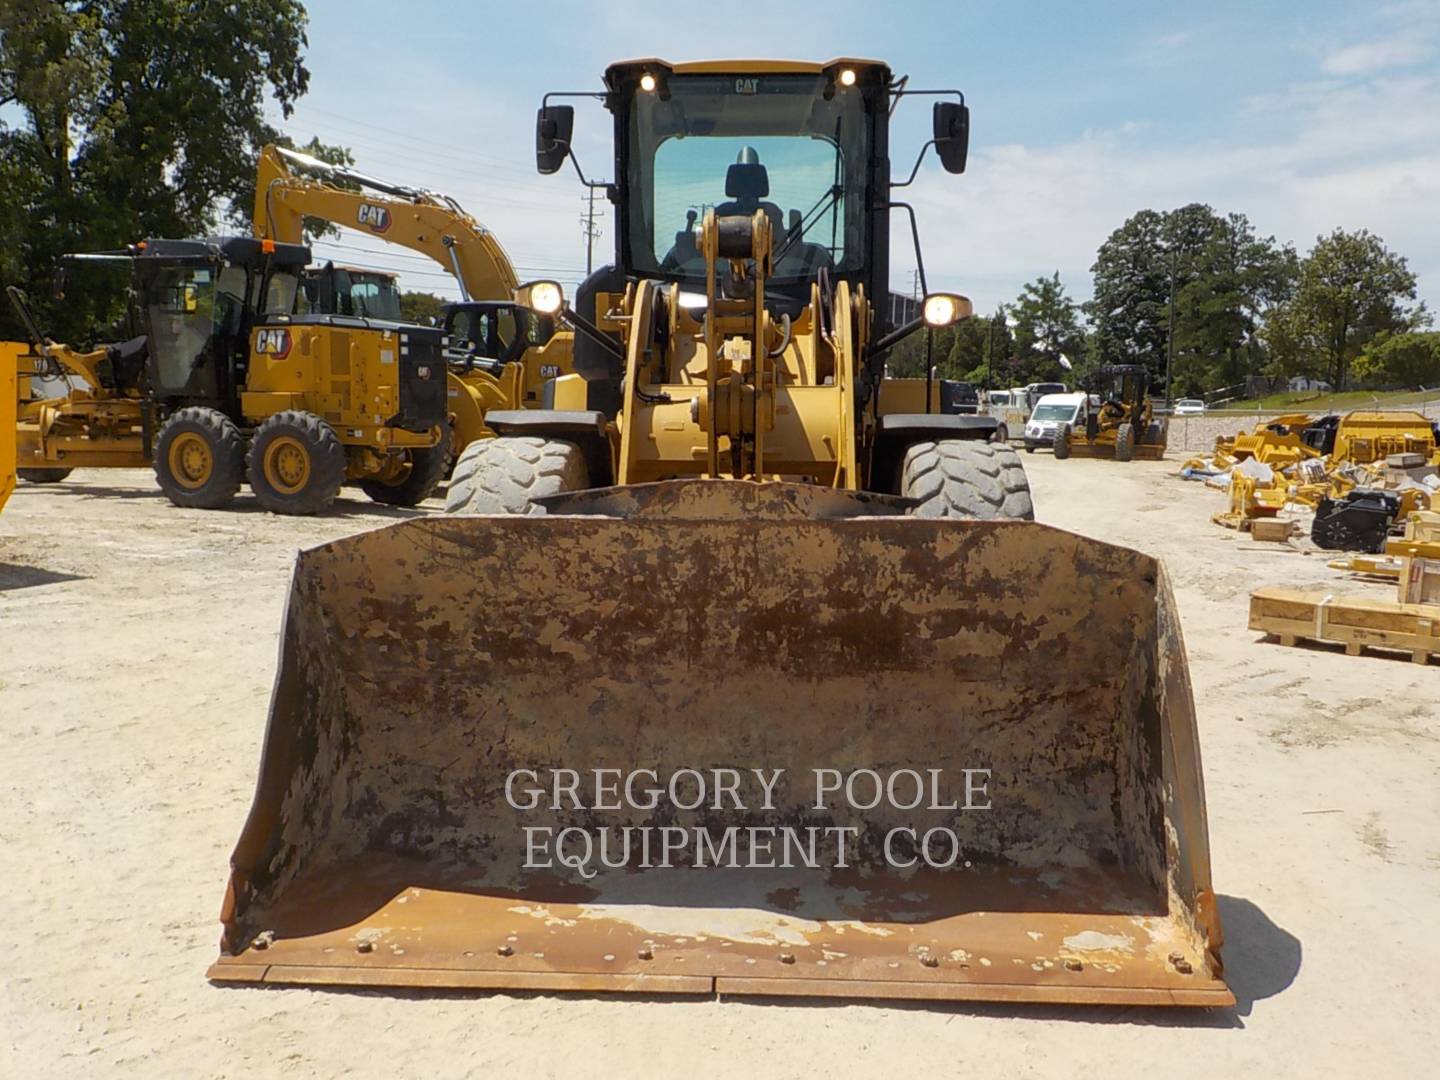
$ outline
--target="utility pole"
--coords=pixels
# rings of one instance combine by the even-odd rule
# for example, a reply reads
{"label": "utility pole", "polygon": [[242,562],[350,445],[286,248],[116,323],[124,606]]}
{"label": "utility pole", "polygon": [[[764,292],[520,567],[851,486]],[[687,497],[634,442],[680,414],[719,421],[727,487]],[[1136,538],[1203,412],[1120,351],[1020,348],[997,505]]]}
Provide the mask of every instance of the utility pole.
{"label": "utility pole", "polygon": [[593,243],[601,234],[601,230],[595,220],[595,187],[589,187],[586,196],[586,209],[581,216],[582,234],[585,238],[586,244],[586,273],[588,278],[593,269]]}
{"label": "utility pole", "polygon": [[1174,312],[1175,290],[1175,253],[1172,249],[1170,254],[1169,269],[1169,288],[1166,375],[1166,389],[1165,402],[1167,409],[1171,407],[1173,399],[1172,388],[1173,359],[1174,351]]}

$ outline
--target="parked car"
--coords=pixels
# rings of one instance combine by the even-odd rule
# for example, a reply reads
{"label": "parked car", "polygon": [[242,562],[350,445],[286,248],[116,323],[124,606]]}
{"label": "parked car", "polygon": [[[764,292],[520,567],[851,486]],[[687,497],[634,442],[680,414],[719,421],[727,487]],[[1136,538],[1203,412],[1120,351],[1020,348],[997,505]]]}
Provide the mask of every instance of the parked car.
{"label": "parked car", "polygon": [[1081,411],[1087,400],[1087,395],[1081,392],[1044,395],[1038,400],[1024,428],[1024,444],[1027,452],[1033,452],[1039,446],[1052,447],[1056,435],[1062,426],[1068,424],[1073,428],[1081,424]]}
{"label": "parked car", "polygon": [[1175,403],[1173,414],[1179,416],[1196,416],[1205,415],[1206,411],[1205,403],[1199,399],[1181,399]]}

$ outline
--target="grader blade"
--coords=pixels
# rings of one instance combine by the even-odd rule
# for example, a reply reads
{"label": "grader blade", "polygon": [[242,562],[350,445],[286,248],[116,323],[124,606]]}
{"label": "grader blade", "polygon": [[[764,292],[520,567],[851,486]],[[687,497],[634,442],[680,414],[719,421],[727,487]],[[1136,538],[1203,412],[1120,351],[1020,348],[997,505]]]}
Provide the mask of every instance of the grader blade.
{"label": "grader blade", "polygon": [[297,560],[256,797],[231,863],[221,956],[208,973],[217,982],[1215,1006],[1234,1002],[1222,978],[1193,706],[1174,603],[1160,566],[1148,556],[1029,522],[908,519],[902,500],[733,481],[679,481],[584,495],[537,516],[418,519],[308,550]]}

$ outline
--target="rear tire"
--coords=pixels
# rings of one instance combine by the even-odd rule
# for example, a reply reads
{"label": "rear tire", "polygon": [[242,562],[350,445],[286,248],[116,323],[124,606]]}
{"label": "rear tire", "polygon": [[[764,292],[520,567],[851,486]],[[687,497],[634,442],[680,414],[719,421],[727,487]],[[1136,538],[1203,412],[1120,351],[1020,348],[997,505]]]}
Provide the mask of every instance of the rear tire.
{"label": "rear tire", "polygon": [[911,516],[922,518],[1000,519],[1034,520],[1034,513],[1029,484],[1018,454],[1011,447],[970,440],[942,440],[915,444],[907,450],[901,468],[900,495],[921,500],[910,512]]}
{"label": "rear tire", "polygon": [[247,459],[250,486],[257,499],[265,509],[273,513],[289,515],[312,515],[327,509],[340,491],[346,475],[345,450],[332,427],[314,414],[302,411],[286,410],[268,417],[256,430]]}
{"label": "rear tire", "polygon": [[1009,437],[1008,428],[1002,422],[992,434],[989,441],[995,444],[1008,444]]}
{"label": "rear tire", "polygon": [[1123,423],[1117,428],[1115,442],[1115,460],[1122,462],[1128,462],[1133,460],[1134,454],[1134,429],[1130,423]]}
{"label": "rear tire", "polygon": [[73,470],[69,468],[18,468],[16,472],[19,479],[32,484],[59,483],[70,475]]}
{"label": "rear tire", "polygon": [[389,481],[373,476],[359,480],[359,487],[376,503],[405,507],[414,507],[432,495],[451,463],[452,434],[447,423],[440,443],[428,448],[413,448],[406,451],[408,461],[397,479]]}
{"label": "rear tire", "polygon": [[539,514],[545,511],[532,501],[538,497],[579,490],[589,486],[588,468],[579,446],[568,441],[526,436],[502,436],[476,441],[467,446],[456,461],[446,499],[446,514]]}
{"label": "rear tire", "polygon": [[1055,458],[1062,460],[1067,459],[1070,455],[1070,444],[1071,430],[1070,425],[1066,424],[1060,427],[1053,439],[1052,447]]}
{"label": "rear tire", "polygon": [[193,406],[180,409],[170,416],[159,432],[153,451],[153,469],[160,488],[174,505],[185,508],[219,509],[229,504],[242,486],[245,466],[245,441],[238,427],[227,415],[207,407]]}

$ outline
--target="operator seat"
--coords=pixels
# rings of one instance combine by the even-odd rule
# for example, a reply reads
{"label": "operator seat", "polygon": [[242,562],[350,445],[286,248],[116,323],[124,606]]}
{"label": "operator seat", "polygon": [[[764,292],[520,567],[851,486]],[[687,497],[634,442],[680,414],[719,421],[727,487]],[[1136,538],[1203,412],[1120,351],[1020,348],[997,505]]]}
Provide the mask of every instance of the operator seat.
{"label": "operator seat", "polygon": [[759,160],[758,154],[752,147],[744,147],[736,162],[727,168],[725,194],[730,201],[715,206],[716,216],[752,216],[757,209],[763,209],[770,219],[775,243],[780,243],[785,237],[784,217],[778,205],[764,200],[769,193],[768,171]]}

